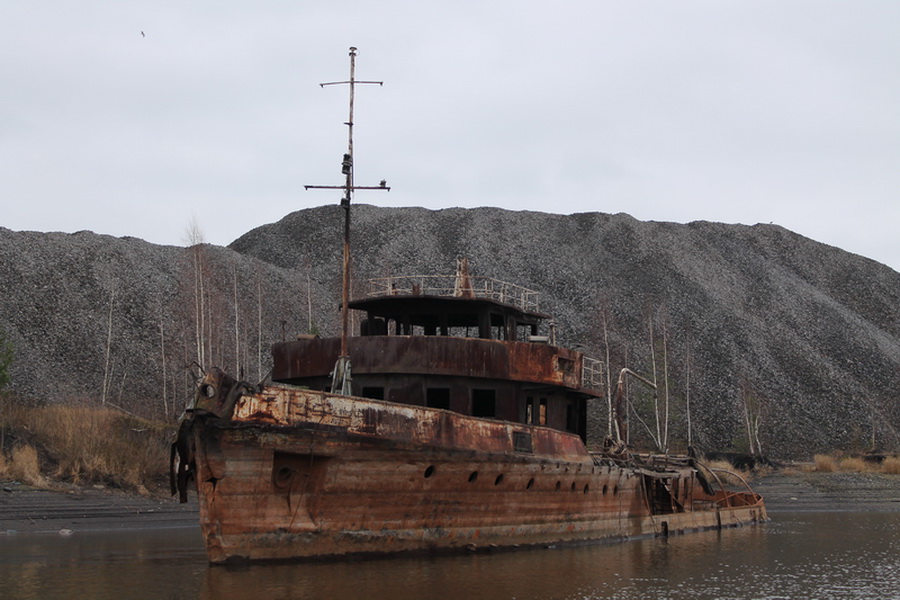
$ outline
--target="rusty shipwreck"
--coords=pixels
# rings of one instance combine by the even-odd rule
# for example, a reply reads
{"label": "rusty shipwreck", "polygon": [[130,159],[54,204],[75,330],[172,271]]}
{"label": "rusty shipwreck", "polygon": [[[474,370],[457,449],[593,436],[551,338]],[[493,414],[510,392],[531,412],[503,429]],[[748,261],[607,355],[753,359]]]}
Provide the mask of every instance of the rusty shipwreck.
{"label": "rusty shipwreck", "polygon": [[555,346],[551,335],[540,335],[545,316],[533,309],[534,292],[491,280],[477,280],[464,275],[453,278],[390,278],[375,281],[375,293],[349,305],[364,314],[359,334],[347,340],[352,363],[351,395],[330,392],[341,339],[308,337],[273,345],[274,383],[262,386],[240,382],[213,368],[199,383],[195,400],[182,422],[178,445],[182,458],[176,478],[183,497],[192,478],[199,496],[201,529],[211,561],[282,559],[429,550],[540,545],[676,533],[757,522],[767,518],[762,498],[750,490],[732,492],[692,458],[632,454],[619,445],[590,453],[585,444],[587,402],[601,401],[598,364],[577,351]]}
{"label": "rusty shipwreck", "polygon": [[[748,487],[734,491],[692,457],[636,455],[617,440],[591,452],[586,445],[588,402],[606,402],[601,382],[604,366],[576,350],[557,346],[552,320],[539,311],[536,292],[503,282],[470,276],[465,259],[450,277],[391,277],[372,281],[368,293],[353,301],[349,298],[350,196],[356,189],[387,189],[385,185],[361,188],[352,183],[352,138],[344,162],[344,275],[341,336],[329,338],[306,336],[274,344],[271,384],[241,382],[218,369],[209,369],[199,381],[194,399],[182,419],[172,454],[173,490],[185,501],[190,487],[198,493],[201,529],[210,561],[279,560],[373,554],[547,545],[670,534],[765,521],[764,500]],[[351,92],[350,135],[354,78],[355,48],[351,53]],[[351,310],[362,317],[350,336]]]}

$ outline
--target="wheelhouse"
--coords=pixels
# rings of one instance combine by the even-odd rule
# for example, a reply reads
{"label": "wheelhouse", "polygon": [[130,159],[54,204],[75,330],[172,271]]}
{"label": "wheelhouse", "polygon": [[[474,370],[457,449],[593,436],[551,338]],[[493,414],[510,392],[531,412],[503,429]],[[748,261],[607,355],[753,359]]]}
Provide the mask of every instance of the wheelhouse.
{"label": "wheelhouse", "polygon": [[[348,352],[352,366],[352,395],[394,402],[443,409],[474,416],[545,426],[586,436],[586,401],[599,397],[598,364],[575,350],[557,347],[550,317],[537,311],[537,296],[533,291],[494,280],[473,278],[457,273],[456,278],[388,278],[369,282],[373,293],[348,305],[360,315],[358,335],[348,338]],[[273,380],[330,392],[331,370],[340,351],[340,339],[300,336],[296,340],[273,345]],[[450,280],[452,284],[438,284],[439,279]]]}

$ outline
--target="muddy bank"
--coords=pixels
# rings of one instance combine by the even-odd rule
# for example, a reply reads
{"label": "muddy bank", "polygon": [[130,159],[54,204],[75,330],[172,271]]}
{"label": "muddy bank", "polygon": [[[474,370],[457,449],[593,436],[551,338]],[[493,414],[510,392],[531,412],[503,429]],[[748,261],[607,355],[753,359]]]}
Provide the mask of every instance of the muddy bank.
{"label": "muddy bank", "polygon": [[180,504],[175,499],[142,497],[104,489],[88,488],[72,488],[55,491],[39,490],[13,482],[0,482],[0,536],[37,533],[67,534],[80,531],[118,531],[196,527],[199,531],[196,497],[186,504]]}
{"label": "muddy bank", "polygon": [[769,512],[790,511],[868,511],[891,512],[900,511],[900,475],[889,475],[878,473],[834,473],[804,472],[792,469],[773,471],[767,474],[753,478],[751,484],[755,491],[763,495]]}
{"label": "muddy bank", "polygon": [[[188,504],[180,504],[175,499],[142,497],[103,489],[87,488],[71,488],[58,491],[37,490],[17,483],[0,482],[0,535],[42,533],[67,534],[80,531],[118,531],[175,528],[199,528],[196,497],[192,495]],[[804,511],[871,511],[900,512],[900,476],[871,473],[807,473],[792,468],[754,477],[751,484],[755,490],[764,495],[769,512]]]}

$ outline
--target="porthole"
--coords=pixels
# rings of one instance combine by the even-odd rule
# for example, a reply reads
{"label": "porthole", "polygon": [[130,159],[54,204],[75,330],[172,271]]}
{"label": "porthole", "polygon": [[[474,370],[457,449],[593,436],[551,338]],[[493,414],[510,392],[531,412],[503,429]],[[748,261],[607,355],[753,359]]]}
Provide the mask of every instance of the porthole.
{"label": "porthole", "polygon": [[287,466],[283,466],[274,473],[273,480],[274,485],[278,488],[284,488],[288,487],[293,476],[293,469]]}
{"label": "porthole", "polygon": [[526,486],[526,489],[531,489],[533,486],[535,481],[534,478],[530,478]]}
{"label": "porthole", "polygon": [[501,473],[500,475],[499,473],[495,479],[494,485],[499,485],[503,482],[504,478],[504,475]]}
{"label": "porthole", "polygon": [[570,491],[574,492],[576,489],[576,483],[573,481],[570,487]]}
{"label": "porthole", "polygon": [[555,486],[555,490],[558,491],[561,489],[561,481],[557,481]]}
{"label": "porthole", "polygon": [[602,494],[605,495],[608,493],[608,486],[605,484],[602,489]]}
{"label": "porthole", "polygon": [[468,483],[472,483],[476,481],[478,476],[478,471],[474,471],[469,475],[468,479]]}
{"label": "porthole", "polygon": [[206,398],[211,398],[215,397],[216,393],[216,387],[210,384],[202,384],[199,389],[200,395]]}
{"label": "porthole", "polygon": [[583,493],[586,494],[590,493],[589,492],[589,484],[585,484],[583,489]]}
{"label": "porthole", "polygon": [[426,468],[426,469],[424,473],[424,478],[428,479],[429,478],[433,476],[435,472],[435,468],[432,464]]}
{"label": "porthole", "polygon": [[619,489],[617,485],[613,488],[613,495],[617,495],[619,491]]}

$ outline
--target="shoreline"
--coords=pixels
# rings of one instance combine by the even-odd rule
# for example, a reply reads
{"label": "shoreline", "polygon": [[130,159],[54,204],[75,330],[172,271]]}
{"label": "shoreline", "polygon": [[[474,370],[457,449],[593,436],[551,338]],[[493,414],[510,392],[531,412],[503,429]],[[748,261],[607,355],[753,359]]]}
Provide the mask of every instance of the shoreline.
{"label": "shoreline", "polygon": [[197,497],[189,498],[189,503],[181,504],[175,498],[144,496],[106,489],[99,486],[88,488],[72,487],[56,490],[39,489],[15,482],[0,482],[0,538],[24,534],[56,534],[67,535],[77,532],[156,530],[179,528],[199,528]]}
{"label": "shoreline", "polygon": [[764,498],[768,512],[900,512],[900,476],[871,472],[805,472],[795,468],[783,468],[755,476],[750,483],[751,487]]}
{"label": "shoreline", "polygon": [[[0,482],[0,538],[24,534],[47,534],[68,535],[78,532],[105,532],[196,528],[199,534],[198,504],[195,495],[190,494],[188,504],[181,504],[174,498],[141,496],[97,487],[85,488],[71,487],[54,490],[39,489],[14,482]],[[808,472],[787,468],[755,476],[749,485],[763,496],[769,513],[790,512],[900,512],[900,476],[875,473]]]}

